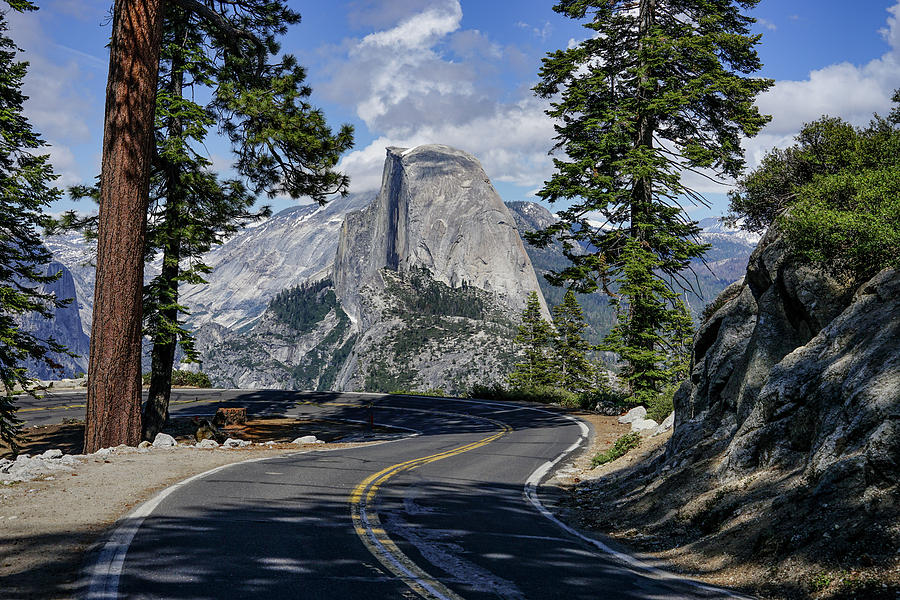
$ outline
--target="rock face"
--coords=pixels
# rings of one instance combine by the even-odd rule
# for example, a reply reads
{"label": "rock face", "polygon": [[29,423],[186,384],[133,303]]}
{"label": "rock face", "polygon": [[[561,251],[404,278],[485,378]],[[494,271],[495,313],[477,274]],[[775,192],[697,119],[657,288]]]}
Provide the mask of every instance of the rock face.
{"label": "rock face", "polygon": [[[777,231],[770,229],[751,256],[744,278],[722,292],[694,339],[691,377],[676,393],[672,439],[644,462],[611,474],[579,490],[595,508],[590,516],[602,530],[616,534],[635,529],[649,543],[689,547],[728,566],[760,565],[760,569],[812,575],[823,571],[895,568],[900,536],[900,272],[889,268],[865,283],[841,277],[831,269],[798,261]],[[852,592],[859,597],[885,597],[877,587]]]}
{"label": "rock face", "polygon": [[429,145],[407,150],[389,148],[381,193],[363,209],[347,214],[335,240],[333,277],[277,297],[257,322],[245,330],[228,332],[206,325],[199,331],[197,344],[204,356],[204,367],[217,385],[296,389],[394,391],[439,389],[458,394],[475,382],[501,380],[517,360],[512,341],[528,293],[541,290],[513,219],[474,157],[449,147]]}
{"label": "rock face", "polygon": [[363,207],[373,199],[371,194],[332,199],[326,206],[310,205],[294,207],[282,211],[258,226],[243,230],[203,257],[213,270],[208,279],[210,284],[199,286],[185,286],[180,300],[191,309],[190,325],[197,327],[212,322],[234,330],[252,322],[263,313],[270,300],[281,291],[308,281],[328,277],[338,242],[338,232],[347,213]]}
{"label": "rock face", "polygon": [[76,302],[76,286],[70,271],[59,262],[51,261],[42,270],[43,275],[62,274],[56,281],[39,285],[38,289],[40,293],[51,294],[60,299],[74,301],[66,306],[52,310],[53,315],[52,319],[46,319],[35,313],[31,313],[20,320],[22,328],[33,334],[39,339],[46,339],[52,336],[76,356],[56,354],[50,356],[51,360],[61,367],[53,370],[47,364],[30,361],[27,364],[30,376],[42,379],[51,379],[70,378],[87,371],[89,348],[89,338],[84,332],[78,306]]}
{"label": "rock face", "polygon": [[540,288],[512,216],[493,187],[477,159],[464,152],[442,145],[423,145],[412,149],[388,148],[381,189],[375,201],[364,210],[348,215],[341,229],[336,258],[334,275],[336,292],[348,314],[355,320],[361,317],[359,290],[368,285],[379,287],[381,268],[404,274],[417,267],[428,269],[434,280],[456,289],[466,284],[494,294],[514,311],[522,311],[528,293]]}
{"label": "rock face", "polygon": [[795,476],[806,500],[839,510],[843,508],[862,524],[864,514],[897,514],[897,493],[900,476],[900,272],[889,268],[862,285],[837,276],[825,268],[796,262],[776,230],[770,230],[750,259],[745,279],[728,288],[719,299],[720,307],[702,327],[695,338],[692,375],[675,396],[676,425],[667,452],[668,460],[697,461],[717,452],[716,479],[724,485],[772,469]]}
{"label": "rock face", "polygon": [[94,266],[96,251],[96,244],[87,242],[81,233],[67,233],[69,234],[51,236],[44,240],[45,245],[53,255],[54,260],[64,265],[72,277],[75,291],[73,304],[79,312],[82,328],[85,334],[89,336],[90,332],[94,292]]}

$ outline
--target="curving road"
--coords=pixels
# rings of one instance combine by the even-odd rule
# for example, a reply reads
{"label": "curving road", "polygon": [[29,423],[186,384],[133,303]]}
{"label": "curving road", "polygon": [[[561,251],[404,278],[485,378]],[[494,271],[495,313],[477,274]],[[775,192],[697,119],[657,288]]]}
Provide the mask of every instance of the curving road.
{"label": "curving road", "polygon": [[586,441],[587,426],[571,417],[528,406],[475,401],[374,395],[219,391],[217,399],[182,396],[172,412],[211,414],[220,403],[247,405],[250,411],[364,420],[373,401],[376,423],[408,428],[419,433],[397,441],[349,449],[303,452],[233,465],[204,474],[171,488],[125,519],[86,569],[86,598],[241,599],[375,599],[379,598],[484,599],[665,599],[737,598],[741,596],[667,575],[607,547],[603,542],[586,537],[555,520],[538,499],[537,486],[555,466]]}

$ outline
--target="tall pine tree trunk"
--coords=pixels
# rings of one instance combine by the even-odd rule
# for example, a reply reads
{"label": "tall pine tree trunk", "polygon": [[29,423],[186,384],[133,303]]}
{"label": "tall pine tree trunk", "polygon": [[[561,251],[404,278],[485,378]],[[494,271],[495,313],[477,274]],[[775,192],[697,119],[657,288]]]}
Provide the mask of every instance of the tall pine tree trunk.
{"label": "tall pine tree trunk", "polygon": [[[153,346],[151,356],[151,374],[148,398],[143,415],[143,439],[150,441],[160,432],[168,419],[168,414],[174,361],[178,340],[177,328],[178,310],[178,277],[180,273],[182,210],[184,199],[180,165],[171,158],[166,167],[166,206],[164,218],[166,233],[161,273],[158,280],[159,290],[159,309],[158,321],[153,337]],[[172,99],[182,98],[184,80],[183,59],[176,49],[172,61],[169,91]],[[182,140],[184,127],[180,116],[171,115],[167,124],[167,133],[169,140]],[[183,21],[179,21],[175,34],[176,45],[183,35]]]}
{"label": "tall pine tree trunk", "polygon": [[85,453],[120,444],[136,445],[141,439],[141,341],[143,268],[147,205],[155,113],[155,103],[163,12],[162,0],[115,0],[103,142],[95,296],[90,350],[85,442]]}
{"label": "tall pine tree trunk", "polygon": [[[151,374],[148,398],[143,415],[143,439],[150,441],[160,432],[168,419],[168,414],[174,361],[178,340],[177,333],[165,326],[162,331],[157,330],[154,336],[151,357]],[[170,306],[160,309],[160,323],[175,323],[178,317],[178,311],[175,306],[178,301],[178,269],[180,238],[173,236],[167,243],[164,250],[162,271],[159,283],[164,295],[160,298]]]}
{"label": "tall pine tree trunk", "polygon": [[[634,144],[635,148],[652,149],[655,123],[649,112],[648,104],[655,93],[648,88],[652,81],[647,71],[649,67],[642,56],[655,21],[657,0],[640,0],[638,40],[640,61],[637,67],[641,70],[640,79],[638,117]],[[648,306],[652,301],[651,292],[639,289],[635,291],[630,299],[628,318],[629,322],[627,345],[644,352],[652,352],[654,346],[653,335],[645,335],[655,329],[655,324],[648,312]],[[641,251],[648,249],[647,228],[653,211],[653,180],[649,177],[643,176],[636,179],[632,190],[631,201],[631,226],[632,236],[640,243]],[[644,365],[631,364],[631,368],[638,371],[643,369]],[[632,393],[639,391],[632,388]]]}

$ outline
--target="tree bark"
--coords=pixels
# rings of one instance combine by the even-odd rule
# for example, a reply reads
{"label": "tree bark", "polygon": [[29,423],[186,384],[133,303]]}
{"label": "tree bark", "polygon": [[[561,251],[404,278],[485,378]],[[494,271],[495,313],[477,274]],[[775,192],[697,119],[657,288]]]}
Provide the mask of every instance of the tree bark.
{"label": "tree bark", "polygon": [[85,440],[85,453],[120,444],[136,445],[141,439],[141,342],[143,267],[150,165],[154,130],[155,104],[163,11],[162,0],[115,0],[103,141],[95,297],[89,363]]}

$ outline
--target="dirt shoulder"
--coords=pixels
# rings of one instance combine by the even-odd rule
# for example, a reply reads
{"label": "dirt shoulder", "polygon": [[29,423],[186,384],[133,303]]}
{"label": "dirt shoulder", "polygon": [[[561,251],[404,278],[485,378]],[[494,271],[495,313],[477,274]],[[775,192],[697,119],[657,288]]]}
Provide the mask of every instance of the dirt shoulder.
{"label": "dirt shoulder", "polygon": [[[306,451],[317,451],[373,443],[362,441],[349,443],[340,441],[364,437],[358,425],[327,421],[301,421],[290,418],[249,421],[246,427],[231,432],[235,438],[271,443],[240,448],[201,449],[187,446],[189,425],[178,423],[169,430],[180,441],[177,447],[143,449],[120,447],[85,456],[77,455],[72,465],[35,480],[0,485],[0,598],[53,600],[73,598],[76,593],[79,574],[86,554],[119,519],[163,489],[187,478],[220,466],[244,461]],[[80,450],[83,437],[83,424],[70,424],[30,428],[25,431],[27,438],[22,452],[35,455],[52,448],[74,455]],[[286,443],[301,435],[315,435],[326,443],[298,445]],[[378,427],[374,438],[389,438],[395,434]]]}
{"label": "dirt shoulder", "polygon": [[[848,598],[896,600],[900,595],[900,523],[869,518],[862,528],[856,521],[867,517],[856,513],[835,517],[826,513],[828,506],[810,507],[805,504],[801,474],[771,470],[757,472],[743,480],[720,484],[713,475],[716,471],[715,459],[695,464],[660,461],[671,432],[643,440],[641,446],[616,461],[591,469],[591,457],[610,447],[610,440],[629,431],[612,417],[578,415],[592,423],[596,434],[589,448],[550,482],[564,489],[554,509],[573,527],[604,536],[630,553],[649,562],[711,584],[735,589],[768,600],[832,600]],[[844,530],[864,531],[864,535],[842,536]]]}

